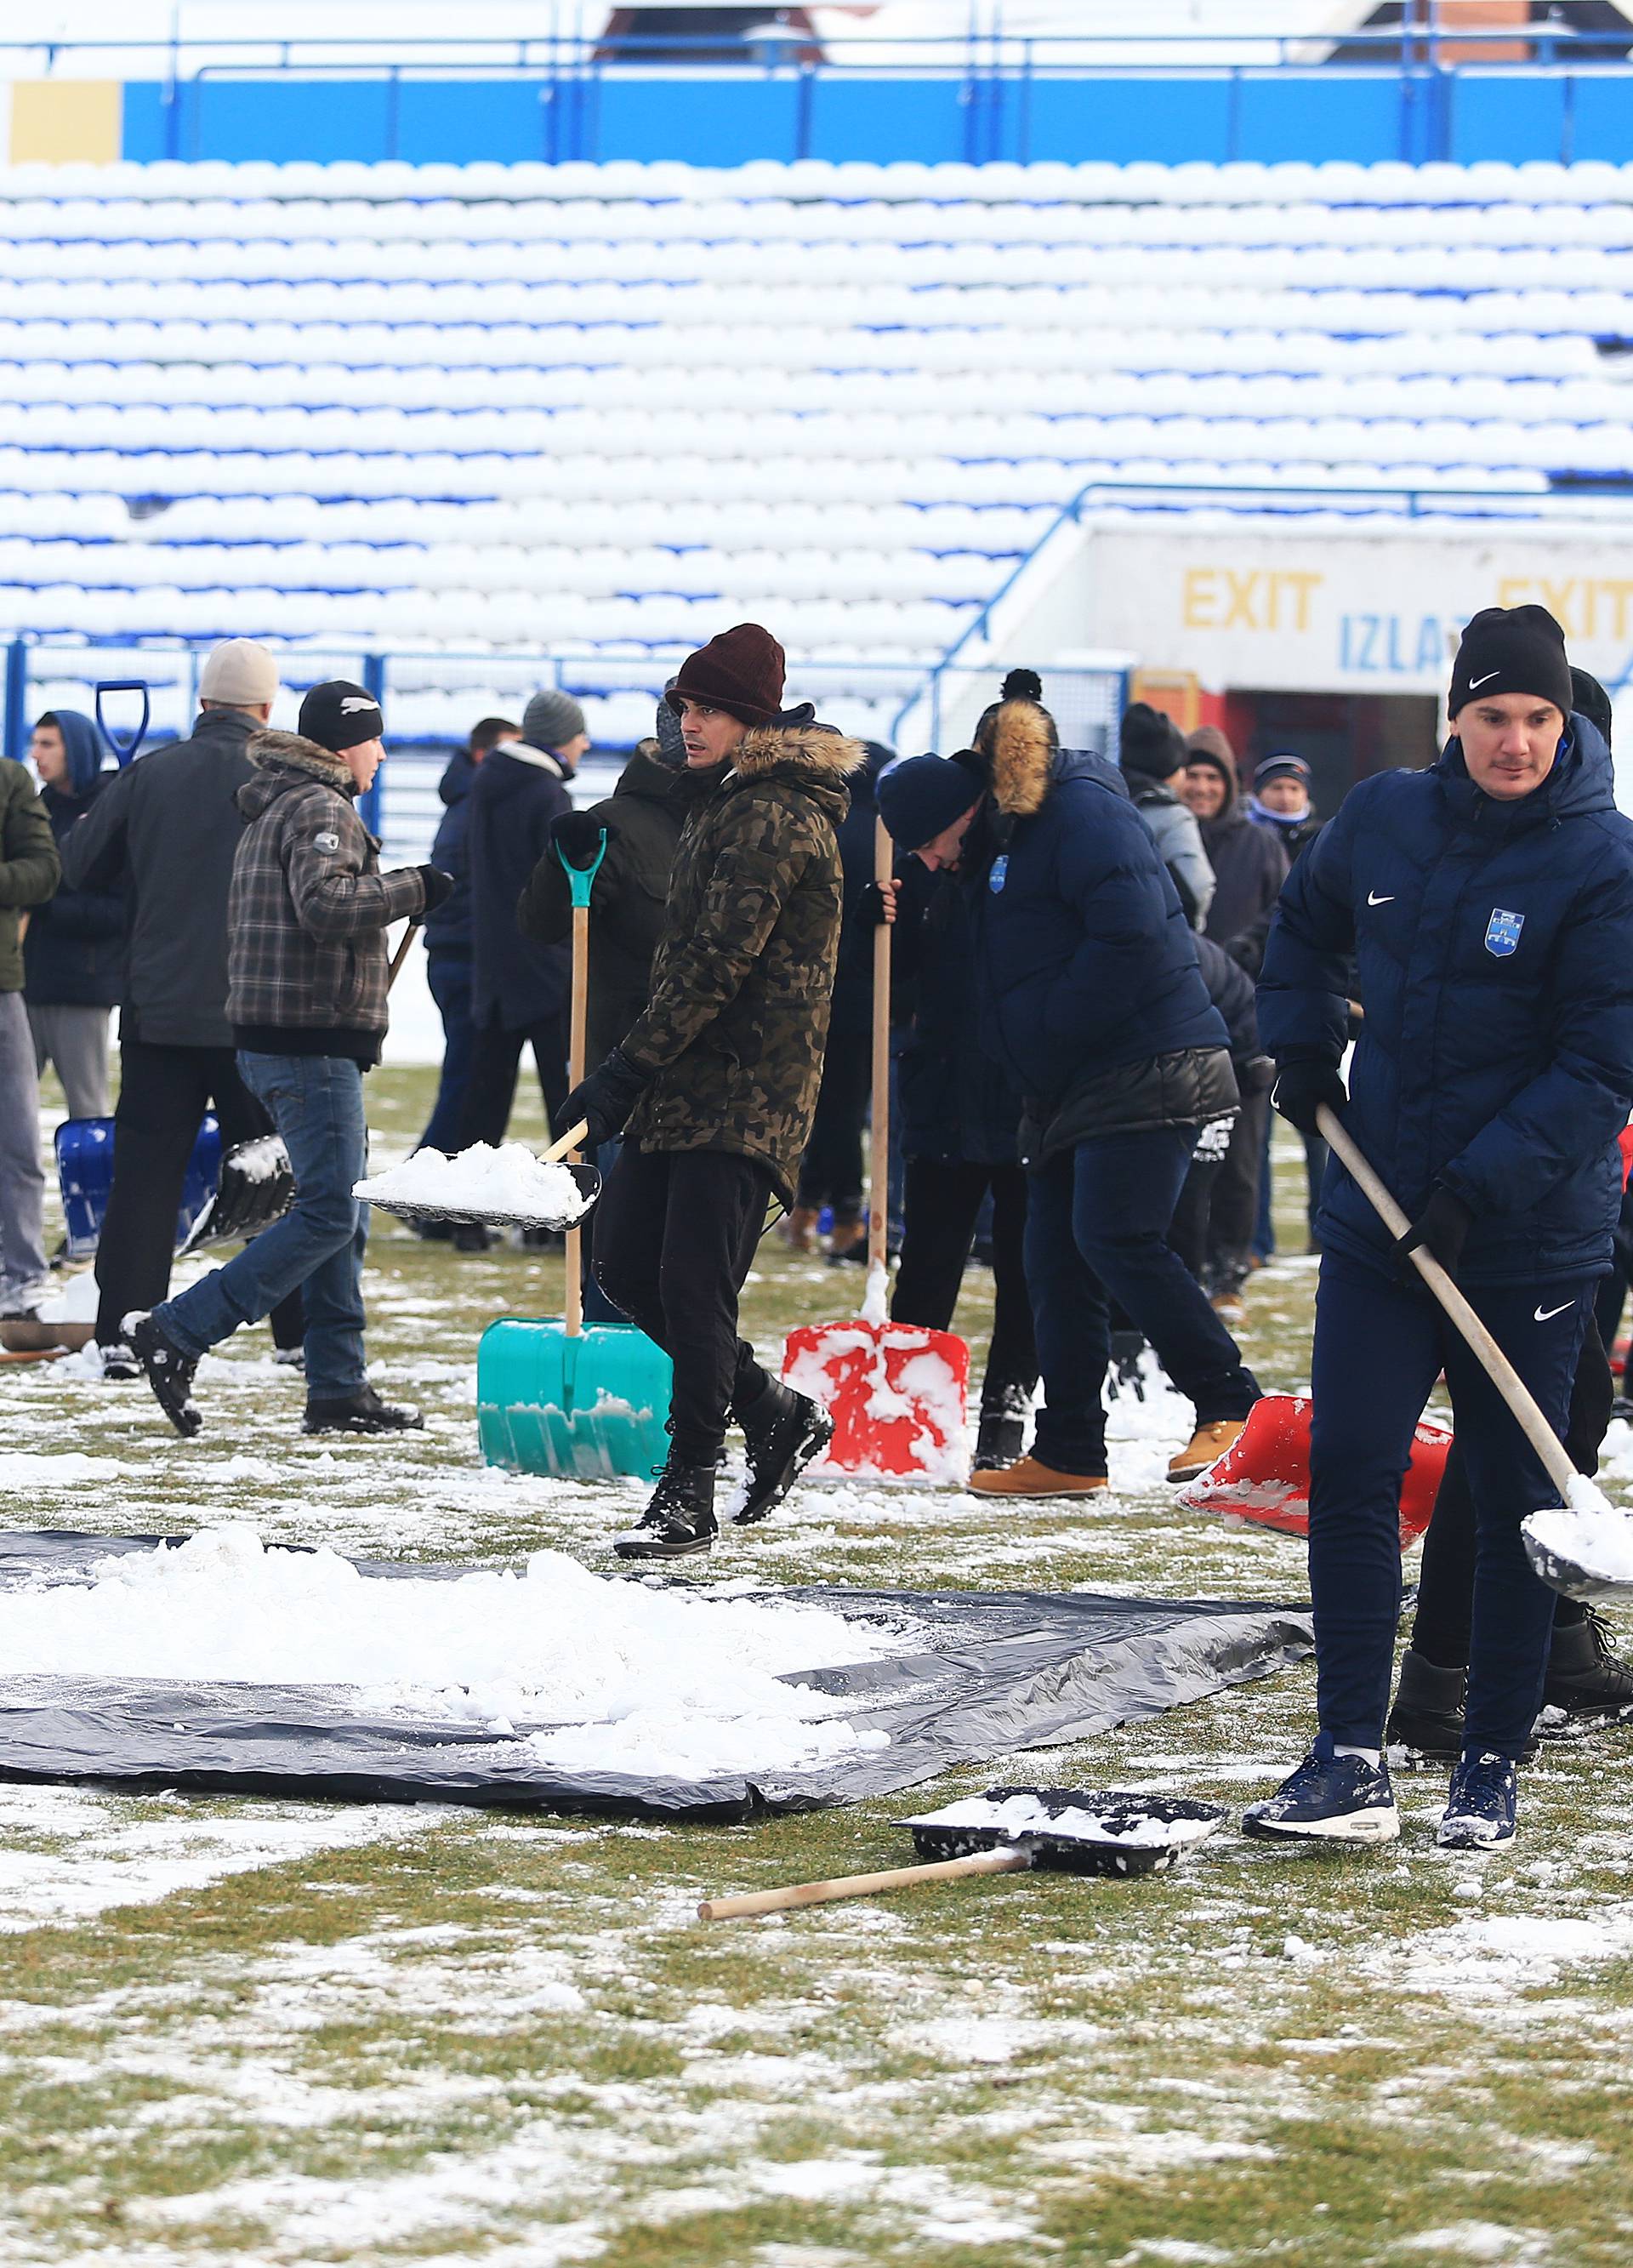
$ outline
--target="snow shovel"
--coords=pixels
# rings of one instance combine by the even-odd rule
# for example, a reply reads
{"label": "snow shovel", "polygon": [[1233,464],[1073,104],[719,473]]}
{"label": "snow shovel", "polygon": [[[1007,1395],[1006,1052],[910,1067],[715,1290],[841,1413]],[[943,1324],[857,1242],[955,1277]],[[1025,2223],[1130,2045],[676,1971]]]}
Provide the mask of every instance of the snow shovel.
{"label": "snow shovel", "polygon": [[[69,1257],[77,1260],[93,1256],[97,1250],[113,1179],[115,1120],[110,1118],[68,1119],[58,1126],[54,1138]],[[209,1112],[202,1121],[186,1172],[176,1229],[177,1248],[185,1248],[198,1219],[209,1208],[219,1179],[221,1150],[217,1122]]]}
{"label": "snow shovel", "polygon": [[[785,1382],[827,1407],[835,1421],[835,1432],[818,1470],[880,1478],[961,1483],[964,1476],[963,1440],[970,1360],[968,1344],[958,1335],[887,1320],[887,1252],[889,1168],[889,1036],[891,931],[883,921],[875,932],[872,1015],[872,1083],[867,1288],[861,1317],[852,1322],[798,1327],[788,1335],[783,1367]],[[876,828],[875,876],[881,884],[893,879],[893,843],[881,819]]]}
{"label": "snow shovel", "polygon": [[[1254,1404],[1242,1433],[1215,1463],[1178,1491],[1177,1500],[1188,1508],[1247,1521],[1297,1535],[1307,1535],[1311,1403],[1308,1397],[1270,1393]],[[1400,1503],[1401,1541],[1403,1551],[1427,1529],[1453,1440],[1451,1430],[1423,1418],[1416,1428]]]}
{"label": "snow shovel", "polygon": [[[1633,1518],[1614,1507],[1589,1477],[1578,1472],[1511,1362],[1443,1266],[1420,1248],[1410,1254],[1417,1270],[1481,1363],[1529,1442],[1562,1501],[1559,1506],[1541,1508],[1526,1518],[1521,1528],[1527,1557],[1541,1580],[1570,1596],[1591,1600],[1633,1592]],[[1395,1239],[1406,1233],[1411,1224],[1355,1145],[1335,1113],[1323,1104],[1318,1111],[1318,1128]]]}
{"label": "snow shovel", "polygon": [[1188,1848],[1215,1832],[1228,1815],[1220,1806],[1124,1792],[998,1787],[902,1823],[909,1829],[922,1863],[886,1871],[702,1901],[696,1911],[703,1921],[742,1918],[922,1884],[1033,1870],[1128,1878],[1166,1871]]}
{"label": "snow shovel", "polygon": [[[565,1285],[563,1320],[504,1317],[488,1327],[479,1344],[477,1392],[479,1440],[486,1462],[514,1470],[591,1479],[650,1474],[664,1462],[666,1445],[663,1426],[673,1381],[670,1359],[634,1325],[583,1325],[582,1229],[575,1224],[565,1231]],[[591,887],[607,852],[605,829],[593,862],[585,869],[573,865],[555,846],[572,895],[572,946],[569,1076],[575,1087],[585,1075]]]}
{"label": "snow shovel", "polygon": [[[94,715],[99,728],[121,770],[134,760],[146,735],[151,716],[150,688],[145,681],[99,681],[94,687]],[[141,694],[143,709],[139,721],[134,729],[124,733],[110,725],[103,715],[104,695],[127,692]]]}

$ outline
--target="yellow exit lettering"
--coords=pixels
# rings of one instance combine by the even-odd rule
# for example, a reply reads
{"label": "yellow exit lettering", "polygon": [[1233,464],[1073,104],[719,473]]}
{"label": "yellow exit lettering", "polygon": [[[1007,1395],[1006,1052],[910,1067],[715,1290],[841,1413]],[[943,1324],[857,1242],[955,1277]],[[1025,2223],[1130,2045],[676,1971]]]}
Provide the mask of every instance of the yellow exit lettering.
{"label": "yellow exit lettering", "polygon": [[1311,595],[1325,578],[1316,571],[1244,571],[1221,566],[1188,568],[1183,579],[1182,609],[1184,626],[1193,630],[1242,629],[1259,631],[1289,629],[1300,631],[1309,629]]}

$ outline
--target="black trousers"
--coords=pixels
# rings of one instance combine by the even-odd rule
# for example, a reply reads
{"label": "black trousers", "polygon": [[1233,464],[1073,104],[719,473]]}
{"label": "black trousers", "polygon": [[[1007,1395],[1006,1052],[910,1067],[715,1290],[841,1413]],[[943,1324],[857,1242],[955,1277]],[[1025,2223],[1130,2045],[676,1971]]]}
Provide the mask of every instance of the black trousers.
{"label": "black trousers", "polygon": [[983,1200],[991,1190],[995,1293],[994,1323],[982,1395],[982,1409],[1000,1409],[1012,1388],[1034,1389],[1040,1370],[1023,1260],[1027,1199],[1026,1176],[1022,1167],[909,1159],[906,1167],[903,1233],[899,1269],[891,1307],[892,1320],[941,1330],[951,1327]]}
{"label": "black trousers", "polygon": [[[1413,1649],[1438,1668],[1465,1668],[1468,1662],[1476,1545],[1475,1513],[1461,1447],[1453,1443],[1423,1548],[1419,1591],[1411,1642]],[[1614,1381],[1603,1342],[1590,1314],[1584,1336],[1572,1388],[1564,1446],[1575,1469],[1591,1476],[1597,1471],[1599,1450],[1610,1420]],[[1556,1629],[1583,1620],[1588,1611],[1586,1603],[1559,1595],[1553,1617]]]}
{"label": "black trousers", "polygon": [[1238,1287],[1247,1276],[1258,1219],[1269,1101],[1268,1092],[1242,1097],[1224,1161],[1217,1169],[1211,1194],[1208,1241],[1208,1266],[1217,1284],[1226,1288]]}
{"label": "black trousers", "polygon": [[670,1423],[675,1462],[692,1468],[718,1463],[729,1416],[741,1417],[773,1384],[737,1329],[739,1298],[765,1224],[773,1187],[767,1169],[746,1157],[719,1151],[649,1152],[626,1139],[598,1206],[592,1261],[597,1279],[612,1304],[668,1353],[674,1367]]}
{"label": "black trousers", "polygon": [[559,1011],[526,1026],[506,1027],[493,1023],[477,1027],[472,1037],[467,1079],[456,1140],[460,1150],[480,1141],[497,1146],[504,1142],[511,1113],[522,1050],[531,1043],[549,1128],[553,1139],[566,1130],[559,1124],[561,1108],[569,1091],[567,1018]]}
{"label": "black trousers", "polygon": [[[158,1306],[168,1293],[177,1222],[188,1164],[204,1111],[213,1104],[220,1128],[223,1150],[274,1131],[269,1116],[239,1077],[234,1049],[172,1046],[128,1039],[121,1046],[121,1084],[114,1116],[114,1171],[94,1267],[99,1292],[97,1342],[106,1346],[120,1340],[124,1314]],[[272,1312],[273,1337],[279,1347],[299,1347],[305,1327],[298,1292]]]}
{"label": "black trousers", "polygon": [[809,1139],[800,1169],[795,1202],[798,1206],[818,1209],[828,1203],[838,1219],[857,1219],[863,1210],[863,1130],[868,1116],[872,1073],[871,1035],[845,1031],[830,1034]]}

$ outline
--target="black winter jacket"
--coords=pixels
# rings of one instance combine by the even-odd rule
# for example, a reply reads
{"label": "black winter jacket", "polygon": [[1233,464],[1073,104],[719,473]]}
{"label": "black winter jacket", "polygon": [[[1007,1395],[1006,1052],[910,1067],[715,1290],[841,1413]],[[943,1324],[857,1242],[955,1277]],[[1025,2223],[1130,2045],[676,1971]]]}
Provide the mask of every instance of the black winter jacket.
{"label": "black winter jacket", "polygon": [[1239,934],[1253,929],[1268,917],[1288,872],[1288,856],[1276,833],[1252,821],[1242,809],[1235,781],[1226,780],[1226,800],[1217,816],[1200,823],[1203,846],[1215,873],[1215,889],[1203,932],[1210,939],[1227,947]]}
{"label": "black winter jacket", "polygon": [[[113,1007],[121,998],[126,946],[127,910],[122,892],[63,888],[33,913],[25,945],[25,996],[30,1005]],[[99,750],[91,720],[67,711],[56,712],[70,761],[69,788],[46,785],[40,794],[60,854],[71,830],[117,777],[99,768]]]}
{"label": "black winter jacket", "polygon": [[[670,767],[636,753],[627,762],[611,797],[591,807],[589,815],[607,828],[607,851],[591,887],[587,1061],[594,1066],[619,1044],[646,1005],[651,994],[651,964],[660,932],[685,807],[678,791],[679,777]],[[535,865],[516,911],[522,935],[549,946],[570,942],[572,898],[568,878],[552,845]]]}
{"label": "black winter jacket", "polygon": [[469,792],[468,863],[472,912],[474,1019],[478,1027],[520,1028],[566,1010],[570,986],[570,955],[564,947],[540,944],[523,935],[516,924],[519,902],[548,849],[553,821],[571,807],[567,768],[553,754],[511,741],[489,751],[477,770]]}
{"label": "black winter jacket", "polygon": [[64,877],[71,888],[107,893],[124,887],[129,912],[129,949],[121,1036],[163,1045],[230,1048],[235,1043],[226,1011],[228,906],[234,857],[245,824],[236,794],[252,776],[246,747],[261,722],[244,711],[222,710],[202,712],[189,738],[140,757],[117,776],[63,841]]}
{"label": "black winter jacket", "polygon": [[899,1057],[898,1093],[903,1154],[910,1159],[1001,1166],[1017,1163],[1020,1101],[1014,1086],[979,1042],[971,896],[954,876],[944,872],[932,874],[913,858],[906,861],[893,939],[893,978],[900,976],[901,994],[913,1001],[913,1017]]}
{"label": "black winter jacket", "polygon": [[480,765],[466,750],[457,750],[451,758],[439,781],[438,794],[445,808],[435,836],[429,862],[452,880],[455,887],[423,924],[427,951],[446,956],[470,955],[472,949],[472,913],[468,855],[469,794]]}

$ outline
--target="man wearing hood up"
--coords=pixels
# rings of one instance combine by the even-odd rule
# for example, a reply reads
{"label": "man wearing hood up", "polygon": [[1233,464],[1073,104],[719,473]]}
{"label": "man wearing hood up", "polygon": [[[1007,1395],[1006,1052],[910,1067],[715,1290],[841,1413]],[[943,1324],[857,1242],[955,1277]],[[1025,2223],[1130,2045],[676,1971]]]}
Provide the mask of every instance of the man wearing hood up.
{"label": "man wearing hood up", "polygon": [[[73,1119],[108,1116],[110,1013],[121,998],[127,923],[125,901],[120,891],[63,887],[33,915],[25,943],[25,998],[39,1073],[54,1065]],[[41,797],[58,847],[115,774],[102,771],[100,738],[92,718],[67,710],[43,713],[34,727],[29,755],[42,784]]]}
{"label": "man wearing hood up", "polygon": [[[1427,771],[1391,770],[1359,784],[1291,873],[1270,925],[1258,998],[1262,1035],[1279,1066],[1275,1104],[1301,1132],[1315,1131],[1321,1106],[1336,1114],[1412,1223],[1397,1246],[1335,1154],[1324,1179],[1313,1372],[1309,1561],[1316,1641],[1318,1735],[1308,1756],[1276,1794],[1245,1814],[1247,1831],[1269,1837],[1377,1844],[1400,1832],[1383,1746],[1401,1584],[1397,1503],[1416,1419],[1444,1368],[1477,1530],[1463,1742],[1438,1837],[1448,1847],[1490,1847],[1514,1836],[1518,1774],[1543,1693],[1556,1599],[1527,1564],[1520,1522],[1557,1499],[1543,1467],[1485,1372],[1409,1263],[1420,1248],[1453,1276],[1563,1440],[1587,1318],[1610,1256],[1622,1183],[1617,1141],[1633,1104],[1633,824],[1616,811],[1605,740],[1574,704],[1563,630],[1543,608],[1485,608],[1464,630],[1447,703],[1453,736]],[[1349,1036],[1348,966],[1353,954],[1365,1008],[1347,1091],[1340,1069]]]}

